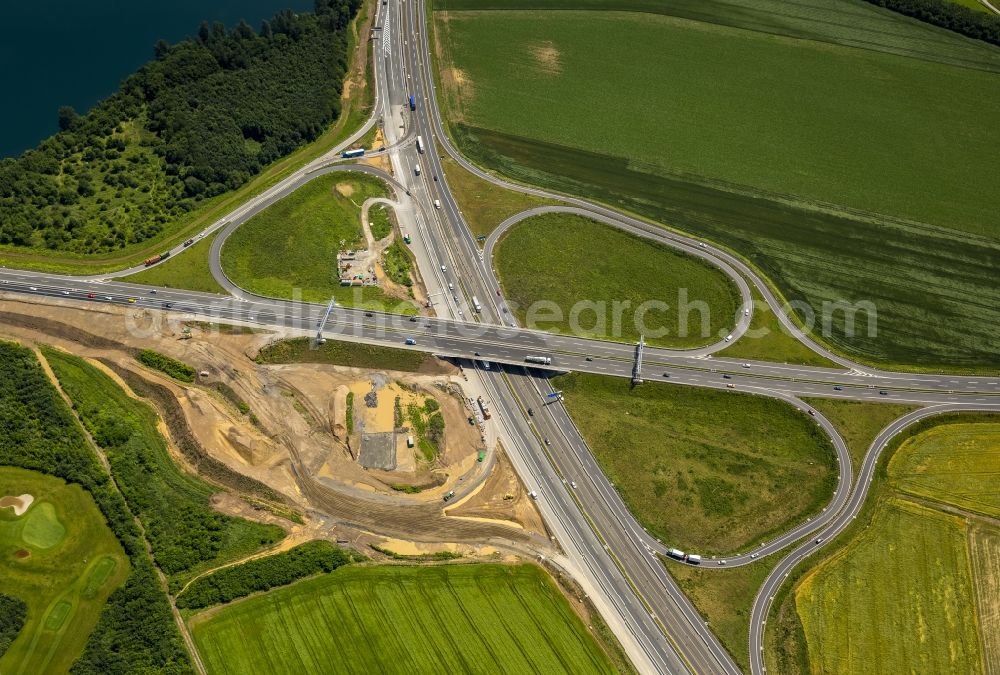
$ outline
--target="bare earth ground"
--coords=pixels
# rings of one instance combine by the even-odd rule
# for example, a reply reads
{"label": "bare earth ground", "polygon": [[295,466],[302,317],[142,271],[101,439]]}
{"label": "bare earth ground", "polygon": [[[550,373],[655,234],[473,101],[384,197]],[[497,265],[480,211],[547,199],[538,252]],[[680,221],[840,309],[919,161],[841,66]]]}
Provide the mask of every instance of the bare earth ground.
{"label": "bare earth ground", "polygon": [[[384,373],[316,364],[258,365],[251,359],[258,349],[276,336],[262,333],[235,335],[191,327],[191,339],[182,339],[183,323],[166,321],[159,312],[130,308],[85,305],[57,300],[45,305],[0,299],[0,335],[28,344],[49,344],[89,359],[104,359],[168,388],[180,404],[193,435],[211,456],[277,490],[306,515],[306,526],[292,527],[293,541],[350,532],[366,532],[414,542],[474,543],[552,551],[533,504],[518,484],[514,502],[506,509],[490,506],[489,495],[516,478],[503,458],[489,487],[471,501],[478,519],[449,517],[443,510],[442,494],[453,489],[463,498],[486,478],[484,463],[476,462],[476,452],[484,447],[477,428],[468,425],[461,378],[453,367],[441,361],[423,373]],[[356,442],[347,438],[343,409],[346,390],[359,384],[369,389],[372,376],[390,386],[437,399],[446,421],[443,451],[433,463],[412,460],[413,471],[367,472],[356,462]],[[207,374],[192,386],[178,383],[137,363],[130,350],[150,348],[180,360]],[[265,522],[277,517],[224,492],[214,500],[218,509]],[[219,381],[231,387],[259,420],[257,426],[213,387]],[[418,494],[401,494],[388,487],[397,482],[429,487]],[[182,467],[186,465],[178,450],[170,449]],[[363,394],[354,401],[363,407]]]}

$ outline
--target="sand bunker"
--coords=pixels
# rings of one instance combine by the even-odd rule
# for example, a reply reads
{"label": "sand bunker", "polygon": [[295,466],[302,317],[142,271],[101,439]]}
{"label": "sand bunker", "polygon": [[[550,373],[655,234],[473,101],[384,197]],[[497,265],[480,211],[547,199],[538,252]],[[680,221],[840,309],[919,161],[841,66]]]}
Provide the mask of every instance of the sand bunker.
{"label": "sand bunker", "polygon": [[8,496],[0,497],[0,508],[7,507],[12,507],[15,515],[20,516],[24,514],[34,501],[34,497],[29,494],[23,494],[19,496]]}

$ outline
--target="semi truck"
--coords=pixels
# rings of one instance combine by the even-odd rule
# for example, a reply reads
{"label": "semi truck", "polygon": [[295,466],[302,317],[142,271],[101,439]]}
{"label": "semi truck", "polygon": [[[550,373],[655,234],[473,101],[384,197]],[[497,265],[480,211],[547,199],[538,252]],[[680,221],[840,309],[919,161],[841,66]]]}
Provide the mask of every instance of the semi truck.
{"label": "semi truck", "polygon": [[491,419],[491,414],[488,405],[480,395],[477,399],[478,405],[482,413],[483,419],[487,420]]}
{"label": "semi truck", "polygon": [[697,565],[701,564],[702,559],[700,555],[694,554],[687,554],[684,559],[684,561],[690,564]]}
{"label": "semi truck", "polygon": [[677,560],[682,561],[685,559],[685,555],[684,551],[674,548],[670,548],[667,552],[668,556]]}
{"label": "semi truck", "polygon": [[410,94],[409,99],[409,106],[411,111],[415,111],[416,109],[416,103],[415,96]]}
{"label": "semi truck", "polygon": [[528,356],[524,358],[526,362],[531,363],[543,365],[551,365],[551,358],[543,356]]}
{"label": "semi truck", "polygon": [[418,135],[416,141],[416,148],[418,152],[418,153],[423,154],[424,152],[424,148],[423,144],[422,137]]}
{"label": "semi truck", "polygon": [[342,154],[342,158],[354,158],[361,157],[365,155],[365,149],[359,148],[360,149],[345,150]]}
{"label": "semi truck", "polygon": [[478,300],[477,296],[472,296],[472,304],[475,312],[480,313],[481,313],[482,309],[481,305]]}
{"label": "semi truck", "polygon": [[144,265],[147,267],[151,266],[166,259],[170,256],[170,252],[168,251],[163,253],[149,258],[144,261]]}

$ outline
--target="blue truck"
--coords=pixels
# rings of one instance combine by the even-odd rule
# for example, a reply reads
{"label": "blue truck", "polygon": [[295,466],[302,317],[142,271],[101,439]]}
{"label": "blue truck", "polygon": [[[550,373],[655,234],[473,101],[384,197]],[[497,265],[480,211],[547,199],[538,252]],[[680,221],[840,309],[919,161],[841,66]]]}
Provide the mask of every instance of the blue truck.
{"label": "blue truck", "polygon": [[364,156],[366,150],[362,148],[360,149],[347,150],[342,152],[342,158],[355,158]]}
{"label": "blue truck", "polygon": [[409,99],[409,106],[411,111],[415,111],[416,109],[416,103],[415,96],[410,94]]}

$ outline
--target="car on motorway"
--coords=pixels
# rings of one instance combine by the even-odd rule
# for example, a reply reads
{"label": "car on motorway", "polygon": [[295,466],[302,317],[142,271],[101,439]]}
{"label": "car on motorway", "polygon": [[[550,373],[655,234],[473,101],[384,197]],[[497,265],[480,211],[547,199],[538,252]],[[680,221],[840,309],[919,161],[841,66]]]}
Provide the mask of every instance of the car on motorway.
{"label": "car on motorway", "polygon": [[717,563],[719,566],[727,564],[727,561],[725,560],[718,560]]}
{"label": "car on motorway", "polygon": [[815,542],[817,545],[823,542],[824,538],[820,537],[816,539]]}
{"label": "car on motorway", "polygon": [[533,408],[529,407],[527,410],[529,416],[533,417],[534,416],[534,412]]}
{"label": "car on motorway", "polygon": [[732,376],[728,374],[723,374],[723,379],[732,379]]}
{"label": "car on motorway", "polygon": [[725,386],[730,389],[735,389],[735,385],[733,383],[729,383]]}
{"label": "car on motorway", "polygon": [[751,364],[748,362],[746,362],[742,364],[742,367],[747,369],[751,368]]}
{"label": "car on motorway", "polygon": [[156,289],[151,289],[149,292],[149,294],[153,295],[157,294],[157,293]]}
{"label": "car on motorway", "polygon": [[732,340],[733,336],[732,334],[725,336],[725,341],[728,342]]}
{"label": "car on motorway", "polygon": [[365,312],[365,317],[366,317],[370,318],[374,316],[372,312]]}
{"label": "car on motorway", "polygon": [[411,316],[409,320],[411,322],[416,322],[417,320],[418,319],[414,316]]}
{"label": "car on motorway", "polygon": [[[441,271],[443,272],[447,272],[447,268],[446,265],[442,264],[441,267]],[[449,284],[449,288],[451,288],[451,284]]]}
{"label": "car on motorway", "polygon": [[404,343],[407,345],[416,345],[416,343],[415,339],[411,337],[407,337]]}
{"label": "car on motorway", "polygon": [[87,298],[90,299],[94,299],[96,298],[96,294],[92,292],[91,292],[87,294]]}
{"label": "car on motorway", "polygon": [[439,179],[437,174],[434,174],[433,177],[433,179],[436,183]]}
{"label": "car on motorway", "polygon": [[843,387],[839,385],[836,385],[832,388],[836,391],[842,391],[843,389]]}
{"label": "car on motorway", "polygon": [[183,245],[184,247],[188,247],[192,245],[194,243],[194,239],[193,238],[185,241]]}
{"label": "car on motorway", "polygon": [[570,481],[570,485],[573,490],[577,489],[577,484],[574,482],[576,481]]}
{"label": "car on motorway", "polygon": [[137,299],[133,297],[131,297],[127,299],[130,304],[135,304],[137,301]]}
{"label": "car on motorway", "polygon": [[585,358],[585,361],[589,362],[593,362],[594,358],[589,356]]}
{"label": "car on motorway", "polygon": [[433,203],[434,203],[434,207],[437,209],[439,209],[441,208],[441,204],[439,200],[435,199]]}
{"label": "car on motorway", "polygon": [[750,557],[752,558],[750,559],[755,559],[760,555],[756,553],[752,553]]}
{"label": "car on motorway", "polygon": [[665,378],[670,378],[670,374],[666,372],[665,372],[661,375]]}
{"label": "car on motorway", "polygon": [[550,446],[551,445],[549,440],[546,436],[544,439],[544,442],[546,446]]}
{"label": "car on motorway", "polygon": [[889,393],[885,390],[880,390],[878,395],[887,396],[888,394]]}
{"label": "car on motorway", "polygon": [[810,416],[815,416],[816,414],[815,410],[810,409],[808,412]]}
{"label": "car on motorway", "polygon": [[169,309],[172,308],[173,304],[174,303],[168,302],[164,302],[163,304],[163,308],[165,309]]}
{"label": "car on motorway", "polygon": [[533,490],[531,491],[530,491],[529,495],[532,499],[537,500],[539,496],[537,492]]}
{"label": "car on motorway", "polygon": [[37,287],[32,286],[28,288],[32,291],[36,291],[38,290]]}
{"label": "car on motorway", "polygon": [[749,309],[745,309],[744,312],[744,316],[749,316],[750,312],[750,310]]}

